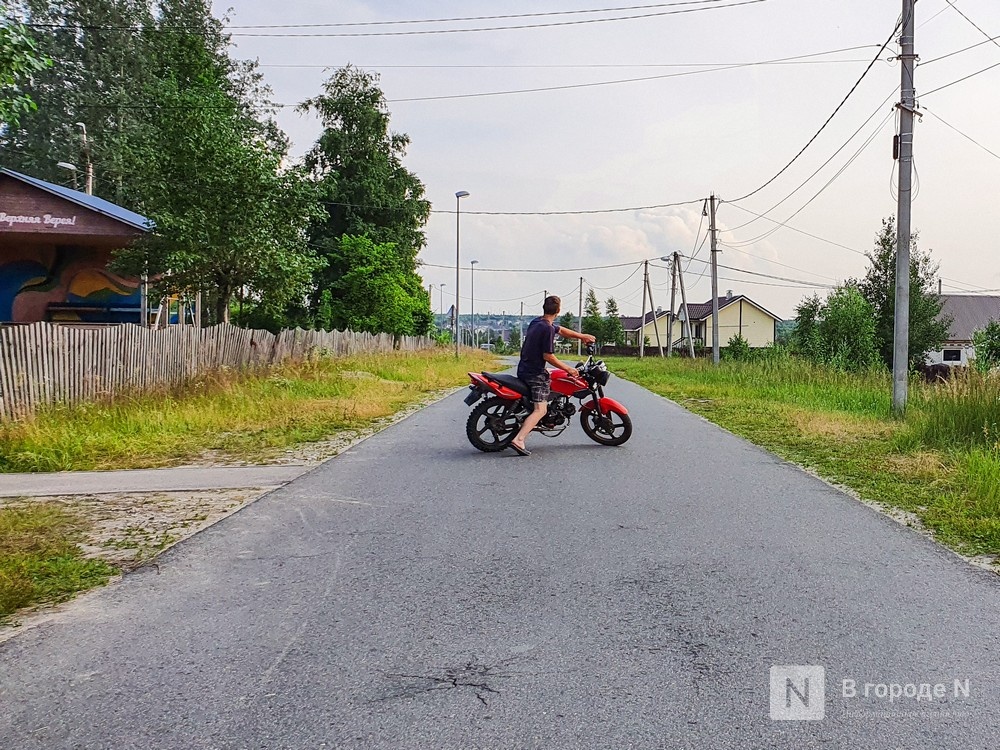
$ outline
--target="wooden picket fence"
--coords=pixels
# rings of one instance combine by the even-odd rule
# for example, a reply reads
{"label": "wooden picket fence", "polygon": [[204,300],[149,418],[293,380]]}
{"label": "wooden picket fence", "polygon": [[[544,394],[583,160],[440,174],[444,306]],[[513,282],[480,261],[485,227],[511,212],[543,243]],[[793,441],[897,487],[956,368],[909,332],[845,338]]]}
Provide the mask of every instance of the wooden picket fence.
{"label": "wooden picket fence", "polygon": [[[263,370],[285,362],[300,361],[317,355],[342,356],[360,353],[390,352],[395,348],[392,335],[331,331],[285,330],[276,335],[267,331],[244,329],[227,324],[202,329],[176,326],[163,329],[149,329],[130,324],[94,328],[46,323],[0,327],[0,420],[16,419],[32,414],[38,407],[53,404],[77,404],[103,399],[121,393],[141,393],[183,384],[198,376],[220,370]],[[426,337],[402,337],[399,348],[410,352],[434,347],[434,341]]]}

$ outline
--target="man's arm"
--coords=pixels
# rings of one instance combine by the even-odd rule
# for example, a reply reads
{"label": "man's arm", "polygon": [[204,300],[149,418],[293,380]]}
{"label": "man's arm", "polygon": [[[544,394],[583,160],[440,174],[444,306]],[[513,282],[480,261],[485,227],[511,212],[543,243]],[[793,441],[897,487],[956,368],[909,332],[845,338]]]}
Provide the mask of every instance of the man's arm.
{"label": "man's arm", "polygon": [[596,339],[593,335],[580,333],[566,327],[558,326],[557,334],[565,338],[570,338],[582,340],[586,343],[595,343]]}
{"label": "man's arm", "polygon": [[572,375],[576,376],[580,375],[577,369],[560,361],[553,353],[546,353],[542,355],[545,362]]}

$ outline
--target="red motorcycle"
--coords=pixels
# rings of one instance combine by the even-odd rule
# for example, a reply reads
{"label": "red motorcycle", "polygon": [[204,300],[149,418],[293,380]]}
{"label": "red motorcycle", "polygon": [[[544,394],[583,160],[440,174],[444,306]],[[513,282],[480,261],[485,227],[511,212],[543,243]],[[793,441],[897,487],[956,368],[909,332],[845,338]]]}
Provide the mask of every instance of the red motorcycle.
{"label": "red motorcycle", "polygon": [[[603,388],[607,384],[610,374],[604,362],[593,360],[592,348],[588,347],[588,360],[575,366],[580,375],[576,378],[561,370],[551,372],[551,391],[546,414],[534,429],[548,437],[555,437],[562,433],[578,410],[571,397],[582,401],[579,410],[581,426],[589,438],[603,445],[616,446],[625,443],[632,435],[632,424],[626,408],[614,399],[605,397]],[[481,452],[498,452],[507,448],[533,407],[528,387],[514,375],[483,372],[470,374],[470,392],[464,401],[468,405],[477,404],[468,417],[466,429],[468,440]]]}

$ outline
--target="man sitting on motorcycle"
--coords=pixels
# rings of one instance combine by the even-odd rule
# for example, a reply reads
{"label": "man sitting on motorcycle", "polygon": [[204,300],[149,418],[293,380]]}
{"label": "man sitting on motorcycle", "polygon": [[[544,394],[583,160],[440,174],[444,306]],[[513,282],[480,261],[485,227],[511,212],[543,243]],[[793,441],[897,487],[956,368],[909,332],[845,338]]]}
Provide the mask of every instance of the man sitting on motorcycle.
{"label": "man sitting on motorcycle", "polygon": [[525,439],[547,412],[550,389],[550,376],[545,364],[549,364],[574,376],[579,374],[575,368],[560,361],[554,354],[554,340],[556,335],[581,340],[586,343],[592,343],[596,340],[593,335],[580,333],[558,325],[555,321],[560,312],[561,302],[559,296],[547,296],[543,304],[543,316],[536,318],[530,323],[523,339],[517,377],[528,386],[533,409],[524,422],[520,430],[510,443],[510,447],[521,456],[531,455],[525,446]]}

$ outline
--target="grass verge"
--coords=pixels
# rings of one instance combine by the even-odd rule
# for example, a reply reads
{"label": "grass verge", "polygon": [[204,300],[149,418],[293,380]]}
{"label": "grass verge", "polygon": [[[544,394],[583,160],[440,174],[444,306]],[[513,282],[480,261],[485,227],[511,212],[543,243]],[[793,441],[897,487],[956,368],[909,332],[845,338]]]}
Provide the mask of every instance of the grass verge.
{"label": "grass verge", "polygon": [[103,584],[118,571],[103,560],[83,558],[78,545],[86,529],[81,519],[60,506],[48,503],[24,507],[0,508],[0,625],[18,609],[31,605],[64,601],[79,592]]}
{"label": "grass verge", "polygon": [[460,359],[444,351],[315,359],[301,364],[284,366],[260,378],[235,372],[219,373],[172,391],[71,408],[57,407],[45,410],[28,420],[0,425],[0,472],[29,472],[145,468],[183,464],[210,453],[222,460],[264,460],[287,448],[323,439],[343,430],[362,428],[440,390],[462,384],[466,371],[486,368],[496,360],[485,353],[470,353]]}
{"label": "grass verge", "polygon": [[[953,431],[935,426],[959,407],[973,433],[983,431],[975,403],[997,403],[998,390],[976,383],[964,395],[953,386],[927,386],[914,384],[906,421],[895,420],[891,414],[891,382],[888,374],[875,372],[858,375],[837,372],[788,358],[756,362],[723,362],[718,368],[703,360],[649,358],[644,360],[617,358],[607,361],[614,372],[676,402],[735,433],[854,492],[865,499],[911,513],[942,542],[967,555],[1000,555],[1000,448],[997,443],[984,446],[982,440],[956,441]],[[985,434],[990,435],[989,412]]]}

